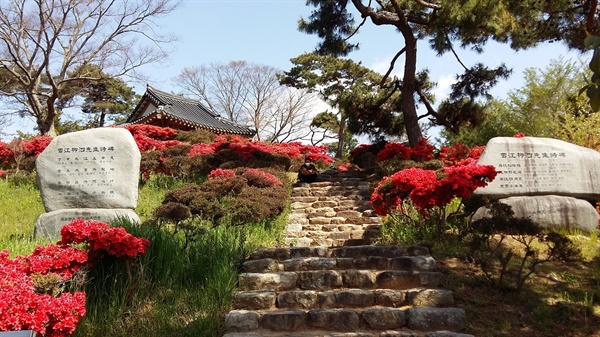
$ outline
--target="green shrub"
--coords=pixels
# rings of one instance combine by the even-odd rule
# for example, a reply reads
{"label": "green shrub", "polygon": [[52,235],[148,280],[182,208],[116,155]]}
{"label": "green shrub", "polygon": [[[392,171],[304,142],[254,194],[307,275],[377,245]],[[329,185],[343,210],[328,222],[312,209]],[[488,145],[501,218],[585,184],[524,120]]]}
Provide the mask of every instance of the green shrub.
{"label": "green shrub", "polygon": [[212,143],[216,139],[217,135],[209,131],[198,129],[191,131],[184,131],[178,130],[175,139],[179,141],[184,142],[191,144],[195,144],[202,143],[208,144]]}
{"label": "green shrub", "polygon": [[472,257],[480,267],[487,280],[493,285],[504,290],[521,291],[525,283],[535,272],[539,265],[552,261],[573,262],[581,259],[581,251],[569,238],[562,234],[554,232],[547,232],[529,219],[515,218],[511,206],[498,202],[489,205],[492,217],[484,218],[473,221],[469,230],[467,240]]}

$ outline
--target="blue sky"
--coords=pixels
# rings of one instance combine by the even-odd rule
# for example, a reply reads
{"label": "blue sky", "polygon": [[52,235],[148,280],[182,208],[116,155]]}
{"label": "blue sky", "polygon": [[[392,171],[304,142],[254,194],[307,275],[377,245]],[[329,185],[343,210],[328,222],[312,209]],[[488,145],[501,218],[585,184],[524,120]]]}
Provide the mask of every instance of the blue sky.
{"label": "blue sky", "polygon": [[[172,80],[183,68],[216,62],[223,63],[233,60],[243,60],[254,63],[271,66],[287,71],[291,66],[290,59],[303,53],[313,51],[319,38],[297,31],[297,22],[302,17],[308,17],[313,8],[305,5],[305,0],[183,0],[177,9],[168,16],[157,21],[163,31],[174,35],[179,39],[171,47],[173,51],[169,58],[158,64],[148,65],[141,70],[149,76],[149,84],[165,91],[178,91]],[[522,71],[529,67],[545,67],[551,60],[562,56],[575,57],[577,53],[569,53],[559,44],[545,44],[533,50],[516,52],[504,45],[492,43],[479,55],[463,50],[457,50],[468,66],[480,61],[493,67],[503,62],[514,71],[509,80],[502,82],[493,90],[493,94],[502,99],[510,89],[516,89],[522,85]],[[390,27],[377,27],[368,22],[351,41],[360,43],[360,49],[348,57],[382,73],[386,71],[390,60],[402,46],[402,37]],[[424,43],[419,49],[418,69],[429,68],[432,80],[439,82],[437,96],[441,98],[453,80],[456,72],[460,70],[459,65],[450,54],[438,58]],[[8,132],[18,129],[33,132],[33,123],[16,119]],[[131,83],[139,94],[143,94],[145,83]],[[401,70],[401,59],[395,69]]]}

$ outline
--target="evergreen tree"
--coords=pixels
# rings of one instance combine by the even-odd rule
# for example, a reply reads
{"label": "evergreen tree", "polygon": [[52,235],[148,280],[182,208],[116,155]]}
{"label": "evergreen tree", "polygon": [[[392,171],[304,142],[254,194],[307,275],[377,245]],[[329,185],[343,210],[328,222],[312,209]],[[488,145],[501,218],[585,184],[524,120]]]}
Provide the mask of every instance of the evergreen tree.
{"label": "evergreen tree", "polygon": [[[584,49],[583,41],[587,33],[599,35],[600,25],[597,0],[559,0],[551,1],[529,0],[500,0],[496,1],[480,0],[465,1],[461,0],[434,1],[420,0],[382,0],[365,2],[360,0],[308,0],[307,4],[317,7],[307,19],[302,19],[298,27],[306,33],[318,35],[322,39],[316,50],[321,54],[346,55],[359,46],[348,41],[367,20],[378,26],[394,26],[404,39],[404,46],[393,59],[390,70],[400,56],[404,56],[403,74],[400,82],[401,94],[397,110],[402,112],[405,129],[411,146],[415,145],[422,136],[418,119],[428,116],[434,124],[441,125],[456,133],[461,125],[479,122],[483,106],[477,99],[489,96],[489,90],[500,78],[507,77],[510,72],[504,65],[491,69],[481,64],[469,67],[463,64],[464,72],[457,75],[458,82],[453,85],[449,99],[442,103],[437,110],[433,108],[417,77],[417,40],[428,40],[431,48],[439,54],[450,52],[457,56],[455,44],[481,53],[485,44],[491,40],[509,44],[515,50],[528,48],[547,41],[563,41],[571,48]],[[416,110],[417,97],[425,106],[428,112],[423,116],[418,116]],[[351,9],[358,11],[363,21],[356,27]]]}

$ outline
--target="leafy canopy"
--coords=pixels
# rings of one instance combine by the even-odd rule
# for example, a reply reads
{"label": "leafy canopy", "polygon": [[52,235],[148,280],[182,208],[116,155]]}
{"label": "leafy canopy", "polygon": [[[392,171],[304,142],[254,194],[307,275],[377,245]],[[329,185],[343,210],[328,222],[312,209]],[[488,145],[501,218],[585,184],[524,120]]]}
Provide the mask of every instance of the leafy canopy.
{"label": "leafy canopy", "polygon": [[[400,82],[401,99],[396,103],[398,111],[402,113],[406,133],[411,146],[415,146],[422,135],[419,120],[428,117],[433,124],[442,125],[453,132],[458,132],[459,127],[466,123],[476,123],[483,106],[476,99],[489,97],[488,89],[500,79],[508,76],[511,72],[503,65],[491,69],[481,64],[467,66],[459,60],[456,46],[482,52],[486,43],[491,40],[509,44],[515,50],[529,48],[543,42],[563,41],[571,48],[583,50],[586,33],[598,35],[600,28],[597,0],[557,1],[526,0],[522,1],[456,0],[441,1],[413,0],[382,0],[365,2],[360,0],[308,0],[307,4],[316,7],[309,17],[300,21],[299,29],[309,34],[315,34],[322,39],[316,50],[317,54],[347,55],[359,46],[348,41],[367,20],[378,26],[386,25],[395,27],[402,36],[404,46],[393,59],[388,76],[398,59],[402,56],[404,64],[402,78]],[[449,52],[454,54],[464,69],[463,74],[458,74],[449,99],[443,102],[436,110],[433,106],[433,99],[427,94],[417,76],[417,40],[426,40],[432,49],[440,55]],[[425,106],[427,113],[419,116],[416,110],[417,100]],[[356,11],[363,21],[356,26],[354,19]]]}

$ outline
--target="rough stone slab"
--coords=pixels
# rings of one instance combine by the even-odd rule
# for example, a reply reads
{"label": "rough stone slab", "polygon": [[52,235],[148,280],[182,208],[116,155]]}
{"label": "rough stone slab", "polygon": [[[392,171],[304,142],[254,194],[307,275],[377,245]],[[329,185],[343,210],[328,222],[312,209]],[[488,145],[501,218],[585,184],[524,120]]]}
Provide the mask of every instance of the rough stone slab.
{"label": "rough stone slab", "polygon": [[392,308],[374,308],[363,311],[362,316],[363,318],[371,329],[381,330],[388,329],[397,329],[405,326],[406,322],[406,314],[403,310]]}
{"label": "rough stone slab", "polygon": [[437,331],[435,332],[431,332],[426,334],[425,337],[474,337],[474,335],[467,334],[454,332],[450,331]]}
{"label": "rough stone slab", "polygon": [[[341,247],[333,249],[330,256],[337,257],[341,257],[356,258],[370,256],[378,256],[387,257],[406,256],[408,252],[408,255],[416,255],[411,253],[406,248],[398,246],[376,246],[365,245],[361,246],[355,246]],[[426,250],[428,248],[422,247]]]}
{"label": "rough stone slab", "polygon": [[261,334],[252,332],[236,333],[238,332],[230,332],[224,334],[223,337],[263,337]]}
{"label": "rough stone slab", "polygon": [[313,309],[308,312],[308,324],[313,327],[326,330],[345,331],[354,331],[358,330],[360,321],[358,313],[353,310],[347,309]]}
{"label": "rough stone slab", "polygon": [[408,289],[421,286],[421,282],[419,273],[415,272],[407,271],[384,271],[379,273],[376,277],[376,283],[378,288],[391,289],[395,289],[399,290]]}
{"label": "rough stone slab", "polygon": [[464,330],[466,326],[466,315],[464,310],[459,308],[438,308],[425,307],[421,308],[412,308],[408,310],[408,315],[407,326],[411,329],[424,331],[441,330],[448,330],[458,332]]}
{"label": "rough stone slab", "polygon": [[311,257],[307,258],[299,258],[291,259],[283,261],[284,271],[295,271],[318,270],[327,270],[336,268],[337,263],[336,259],[330,258]]}
{"label": "rough stone slab", "polygon": [[[599,214],[591,204],[585,200],[568,197],[552,195],[545,196],[517,197],[512,197],[501,199],[498,201],[511,206],[515,217],[520,218],[529,218],[535,223],[542,227],[550,229],[578,230],[586,232],[596,231],[598,227]],[[474,213],[473,220],[491,216],[490,210],[483,206]]]}
{"label": "rough stone slab", "polygon": [[395,270],[424,271],[432,271],[436,270],[436,263],[434,259],[430,256],[412,256],[408,257],[398,257],[392,258],[391,263],[391,269]]}
{"label": "rough stone slab", "polygon": [[314,290],[334,289],[342,286],[342,277],[340,273],[336,271],[330,270],[324,270],[322,271],[304,271],[298,273],[298,280],[297,284],[299,289]]}
{"label": "rough stone slab", "polygon": [[380,306],[387,307],[399,307],[407,304],[407,291],[401,290],[379,289],[374,290],[374,294],[375,304]]}
{"label": "rough stone slab", "polygon": [[374,296],[371,291],[359,289],[348,289],[350,290],[332,291],[326,291],[319,294],[319,304],[321,308],[351,308],[368,307],[374,305]]}
{"label": "rough stone slab", "polygon": [[296,247],[309,247],[313,246],[314,240],[313,240],[309,238],[303,238],[286,238],[285,240],[285,244],[289,246]]}
{"label": "rough stone slab", "polygon": [[318,201],[318,197],[312,196],[298,196],[292,198],[292,202],[311,203]]}
{"label": "rough stone slab", "polygon": [[257,312],[244,310],[231,310],[225,317],[225,323],[229,331],[249,331],[257,329],[259,325],[258,321],[260,316]]}
{"label": "rough stone slab", "polygon": [[307,318],[307,312],[299,310],[293,311],[284,311],[268,312],[263,315],[260,320],[260,326],[264,328],[276,331],[295,331],[305,326]]}
{"label": "rough stone slab", "polygon": [[310,309],[314,308],[318,306],[318,293],[315,291],[311,291],[294,290],[290,291],[286,291],[281,293],[277,296],[277,307],[281,309]]}
{"label": "rough stone slab", "polygon": [[511,137],[497,137],[490,140],[478,161],[482,165],[492,165],[499,171],[503,171],[488,186],[475,190],[476,194],[497,199],[512,196],[555,195],[569,196],[589,200],[600,200],[600,152],[555,139],[530,137],[519,138]]}
{"label": "rough stone slab", "polygon": [[381,270],[385,270],[389,268],[390,259],[386,257],[378,256],[368,256],[354,259],[356,268],[362,269]]}
{"label": "rough stone slab", "polygon": [[88,208],[80,209],[67,209],[57,210],[40,215],[35,223],[34,232],[36,237],[51,240],[56,240],[60,239],[60,231],[63,226],[76,219],[80,219],[105,222],[110,223],[119,218],[129,219],[132,223],[139,224],[140,220],[136,213],[131,209],[110,209]]}
{"label": "rough stone slab", "polygon": [[309,223],[312,224],[330,224],[331,222],[331,218],[320,216],[316,217],[313,217],[309,218]]}
{"label": "rough stone slab", "polygon": [[253,310],[257,310],[268,309],[274,306],[276,299],[276,295],[275,291],[271,290],[258,290],[256,291],[239,292],[234,295],[234,308],[238,309]]}
{"label": "rough stone slab", "polygon": [[407,294],[407,298],[410,304],[414,306],[421,307],[450,307],[454,305],[454,299],[452,291],[443,289],[424,289],[417,291],[413,290],[409,290]]}
{"label": "rough stone slab", "polygon": [[327,238],[329,239],[336,240],[347,240],[351,238],[351,233],[349,232],[343,232],[333,231],[335,232],[330,232],[327,234]]}
{"label": "rough stone slab", "polygon": [[356,288],[369,289],[374,287],[375,283],[375,275],[371,272],[367,270],[348,270],[342,272],[343,283],[345,287],[350,288]]}
{"label": "rough stone slab", "polygon": [[290,206],[292,210],[301,209],[305,209],[310,207],[311,205],[310,203],[300,202],[292,202],[290,205]]}
{"label": "rough stone slab", "polygon": [[139,173],[141,154],[130,132],[121,128],[99,128],[69,133],[54,138],[47,147],[36,159],[36,168],[39,186],[44,206],[47,212],[63,209],[94,208],[117,209],[133,209],[137,206]]}
{"label": "rough stone slab", "polygon": [[276,260],[269,258],[254,260],[248,260],[243,263],[244,270],[249,273],[255,273],[274,272],[283,271],[282,267]]}
{"label": "rough stone slab", "polygon": [[419,337],[419,335],[415,333],[407,331],[385,331],[380,334],[379,337]]}
{"label": "rough stone slab", "polygon": [[322,201],[314,202],[312,205],[312,207],[317,209],[320,208],[327,208],[331,209],[336,206],[337,206],[338,203],[336,201],[328,200],[326,201]]}
{"label": "rough stone slab", "polygon": [[282,290],[287,290],[294,289],[296,286],[297,277],[296,273],[290,272],[279,272],[275,273],[244,273],[239,275],[239,288],[242,290],[259,290],[263,289]]}

